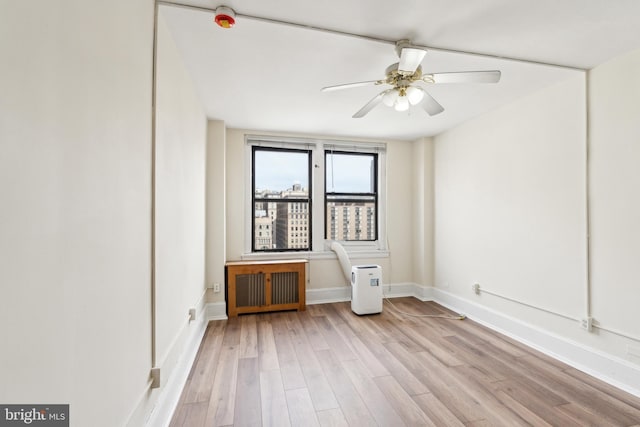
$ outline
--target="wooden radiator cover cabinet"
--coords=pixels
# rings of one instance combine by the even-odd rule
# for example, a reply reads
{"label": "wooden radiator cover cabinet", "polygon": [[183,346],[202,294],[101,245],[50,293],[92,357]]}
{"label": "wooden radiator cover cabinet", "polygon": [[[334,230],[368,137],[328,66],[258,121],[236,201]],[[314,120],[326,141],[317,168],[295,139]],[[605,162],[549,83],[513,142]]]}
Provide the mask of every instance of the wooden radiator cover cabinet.
{"label": "wooden radiator cover cabinet", "polygon": [[228,318],[235,317],[239,314],[286,310],[305,311],[306,260],[287,260],[285,261],[230,261],[225,264],[227,308]]}

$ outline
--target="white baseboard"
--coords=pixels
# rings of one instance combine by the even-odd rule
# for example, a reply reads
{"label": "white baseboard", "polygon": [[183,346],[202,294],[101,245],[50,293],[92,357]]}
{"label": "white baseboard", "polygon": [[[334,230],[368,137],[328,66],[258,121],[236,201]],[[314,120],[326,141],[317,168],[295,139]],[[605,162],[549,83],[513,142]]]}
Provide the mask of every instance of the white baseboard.
{"label": "white baseboard", "polygon": [[340,287],[314,289],[307,289],[305,296],[307,305],[322,304],[329,303],[351,301],[351,286],[342,286]]}
{"label": "white baseboard", "polygon": [[206,305],[206,310],[205,315],[208,321],[215,320],[222,320],[227,319],[226,310],[226,302],[222,302],[208,303]]}
{"label": "white baseboard", "polygon": [[636,396],[640,397],[640,367],[629,362],[540,328],[468,300],[462,298],[437,288],[432,288],[433,300],[438,303],[456,312],[463,313],[471,319],[569,365],[588,374]]}
{"label": "white baseboard", "polygon": [[[306,301],[307,305],[321,304],[339,302],[351,301],[351,286],[341,286],[337,287],[314,289],[308,289],[306,292]],[[403,297],[409,296],[418,298],[423,301],[432,300],[431,287],[422,286],[414,283],[398,283],[396,284],[387,284],[383,285],[383,295],[390,298]]]}

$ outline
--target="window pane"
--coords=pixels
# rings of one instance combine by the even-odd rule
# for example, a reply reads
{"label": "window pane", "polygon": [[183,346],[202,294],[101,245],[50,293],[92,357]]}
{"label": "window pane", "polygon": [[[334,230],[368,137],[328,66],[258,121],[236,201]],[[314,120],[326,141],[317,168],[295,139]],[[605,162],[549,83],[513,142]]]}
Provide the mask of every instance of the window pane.
{"label": "window pane", "polygon": [[377,214],[376,210],[377,202],[377,154],[335,152],[325,151],[325,179],[326,187],[325,238],[342,241],[377,241]]}
{"label": "window pane", "polygon": [[[271,150],[255,150],[254,157],[254,189],[257,197],[258,192],[268,194],[268,197],[280,198],[287,197],[299,197],[308,198],[309,185],[309,154],[306,152],[296,152],[281,150],[277,151]],[[288,194],[281,194],[286,191]]]}
{"label": "window pane", "polygon": [[309,184],[310,152],[299,150],[253,147],[253,189],[254,209],[253,232],[253,251],[262,251],[311,250],[311,242],[309,230],[310,214],[310,193]]}
{"label": "window pane", "polygon": [[297,202],[271,201],[269,202],[255,202],[254,219],[254,250],[305,250],[310,248],[309,230],[309,202]]}
{"label": "window pane", "polygon": [[327,200],[326,222],[326,234],[328,239],[346,241],[371,241],[376,240],[376,223],[375,202],[371,197],[368,201],[343,201],[332,199]]}
{"label": "window pane", "polygon": [[375,183],[375,154],[350,154],[326,152],[326,192],[349,193],[375,193],[374,183]]}

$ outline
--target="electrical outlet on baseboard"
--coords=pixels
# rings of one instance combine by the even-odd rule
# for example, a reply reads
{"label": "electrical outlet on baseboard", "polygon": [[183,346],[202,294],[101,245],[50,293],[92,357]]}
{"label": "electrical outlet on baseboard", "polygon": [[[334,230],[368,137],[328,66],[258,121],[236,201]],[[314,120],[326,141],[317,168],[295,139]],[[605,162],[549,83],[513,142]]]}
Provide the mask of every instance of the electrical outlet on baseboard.
{"label": "electrical outlet on baseboard", "polygon": [[581,325],[582,329],[587,330],[585,331],[592,332],[593,330],[593,318],[591,317],[588,317],[581,319]]}

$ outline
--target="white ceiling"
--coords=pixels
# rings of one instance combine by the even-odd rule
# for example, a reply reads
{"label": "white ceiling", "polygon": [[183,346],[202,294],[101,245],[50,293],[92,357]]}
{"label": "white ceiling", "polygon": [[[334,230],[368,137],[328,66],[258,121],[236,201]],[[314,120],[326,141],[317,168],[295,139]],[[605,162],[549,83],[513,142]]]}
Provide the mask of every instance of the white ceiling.
{"label": "white ceiling", "polygon": [[[203,10],[166,5],[160,5],[160,18],[166,22],[190,74],[208,117],[225,121],[228,127],[252,130],[367,138],[409,140],[437,134],[464,121],[582,72],[623,53],[640,48],[640,0],[412,0],[326,0],[313,2],[297,0],[229,0],[224,3],[239,14],[284,21],[387,40],[410,38],[414,45],[431,46],[422,64],[425,73],[501,69],[503,79],[497,84],[429,85],[428,90],[445,108],[445,112],[432,117],[415,107],[402,114],[381,104],[362,119],[352,119],[352,115],[385,87],[378,86],[363,87],[334,92],[320,92],[324,86],[383,78],[385,68],[398,60],[393,45],[368,39],[239,17],[234,28],[225,30],[212,23],[213,13]],[[221,4],[205,0],[186,0],[182,4],[211,9]]]}

